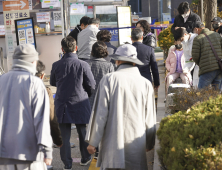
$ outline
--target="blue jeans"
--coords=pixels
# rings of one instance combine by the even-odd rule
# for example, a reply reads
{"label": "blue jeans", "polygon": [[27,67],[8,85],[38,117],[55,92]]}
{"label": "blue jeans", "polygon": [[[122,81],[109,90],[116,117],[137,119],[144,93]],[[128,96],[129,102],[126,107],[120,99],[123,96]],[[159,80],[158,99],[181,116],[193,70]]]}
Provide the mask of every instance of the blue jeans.
{"label": "blue jeans", "polygon": [[218,69],[219,70],[216,70],[202,74],[201,76],[200,74],[198,88],[201,89],[210,85],[215,86],[213,87],[221,89],[222,73],[222,71]]}

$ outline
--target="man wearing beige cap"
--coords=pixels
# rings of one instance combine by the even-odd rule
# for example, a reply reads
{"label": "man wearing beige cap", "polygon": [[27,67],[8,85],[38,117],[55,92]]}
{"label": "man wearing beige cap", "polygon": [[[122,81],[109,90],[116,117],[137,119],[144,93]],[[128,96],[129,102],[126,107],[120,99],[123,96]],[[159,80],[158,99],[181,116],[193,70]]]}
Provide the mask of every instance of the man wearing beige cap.
{"label": "man wearing beige cap", "polygon": [[100,167],[100,170],[118,169],[133,170],[143,170],[147,169],[146,150],[151,150],[153,147],[155,142],[156,122],[156,115],[154,97],[154,91],[151,83],[146,78],[142,77],[138,69],[135,65],[144,65],[141,61],[137,59],[137,55],[136,48],[129,44],[125,44],[117,49],[116,53],[110,56],[115,60],[118,67],[117,71],[104,76],[100,82],[95,99],[89,124],[87,131],[86,140],[89,143],[88,150],[91,155],[96,152],[96,147],[100,146],[100,151],[97,163],[97,167]]}
{"label": "man wearing beige cap", "polygon": [[13,65],[12,70],[0,77],[0,170],[46,170],[46,165],[50,165],[52,160],[52,140],[50,132],[49,115],[50,110],[49,99],[46,89],[42,81],[35,76],[36,70],[36,63],[38,59],[38,54],[34,47],[34,46],[28,44],[17,46],[14,52],[13,59]]}

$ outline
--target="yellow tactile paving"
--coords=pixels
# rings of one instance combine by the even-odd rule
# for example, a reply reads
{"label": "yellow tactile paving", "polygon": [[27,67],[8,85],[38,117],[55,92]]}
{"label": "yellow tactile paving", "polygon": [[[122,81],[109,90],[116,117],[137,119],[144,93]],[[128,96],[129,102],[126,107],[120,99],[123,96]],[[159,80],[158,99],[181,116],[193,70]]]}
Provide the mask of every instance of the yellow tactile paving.
{"label": "yellow tactile paving", "polygon": [[99,170],[101,169],[96,167],[97,160],[95,159],[93,159],[88,170]]}

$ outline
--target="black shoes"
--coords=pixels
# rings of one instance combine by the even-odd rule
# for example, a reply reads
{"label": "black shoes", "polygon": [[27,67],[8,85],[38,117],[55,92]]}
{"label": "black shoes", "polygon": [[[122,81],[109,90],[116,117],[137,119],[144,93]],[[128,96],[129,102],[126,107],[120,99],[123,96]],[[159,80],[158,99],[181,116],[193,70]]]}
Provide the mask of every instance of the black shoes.
{"label": "black shoes", "polygon": [[66,166],[68,165],[66,165],[63,170],[72,170],[72,165]]}
{"label": "black shoes", "polygon": [[82,166],[86,166],[87,165],[91,162],[92,158],[91,155],[89,158],[85,159],[81,159],[80,165]]}

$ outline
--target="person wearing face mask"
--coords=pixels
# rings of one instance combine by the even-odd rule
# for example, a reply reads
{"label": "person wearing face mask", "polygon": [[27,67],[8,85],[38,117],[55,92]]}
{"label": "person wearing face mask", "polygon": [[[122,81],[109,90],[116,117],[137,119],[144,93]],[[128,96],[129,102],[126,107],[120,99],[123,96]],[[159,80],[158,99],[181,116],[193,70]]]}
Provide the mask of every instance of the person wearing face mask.
{"label": "person wearing face mask", "polygon": [[212,85],[217,88],[221,88],[222,75],[222,71],[221,71],[217,60],[210,43],[209,40],[211,41],[212,45],[218,56],[218,58],[222,59],[222,48],[221,50],[222,44],[222,39],[220,35],[218,33],[211,31],[207,28],[205,28],[204,24],[200,22],[199,22],[195,25],[194,32],[198,33],[198,36],[194,39],[193,43],[192,52],[193,61],[199,66],[199,82],[198,87],[199,89]]}
{"label": "person wearing face mask", "polygon": [[198,34],[194,33],[187,33],[186,29],[182,28],[177,28],[179,29],[175,30],[174,36],[181,40],[183,45],[183,49],[185,58],[185,64],[184,68],[188,70],[187,71],[191,72],[191,74],[193,78],[193,86],[196,87],[198,86],[199,78],[198,74],[199,70],[199,67],[196,65],[195,67],[195,63],[192,59],[192,51],[193,41],[196,36],[198,36]]}
{"label": "person wearing face mask", "polygon": [[179,15],[177,15],[174,21],[174,23],[171,29],[171,31],[174,35],[175,30],[179,28],[179,27],[183,27],[186,28],[187,32],[189,33],[193,31],[194,26],[197,21],[201,21],[200,17],[196,14],[191,11],[189,5],[189,3],[185,1],[186,2],[182,2],[179,6],[178,9]]}
{"label": "person wearing face mask", "polygon": [[212,26],[215,32],[218,32],[219,28],[222,24],[222,19],[220,17],[216,17],[212,19],[214,20],[210,21],[212,22]]}
{"label": "person wearing face mask", "polygon": [[180,77],[181,78],[183,83],[186,84],[192,85],[192,80],[190,72],[185,66],[185,58],[183,48],[183,46],[179,38],[179,41],[175,35],[174,34],[175,41],[175,45],[171,46],[170,50],[169,48],[169,53],[167,58],[166,61],[166,68],[169,73],[167,74],[166,79],[166,94],[167,94],[169,86],[178,78]]}

